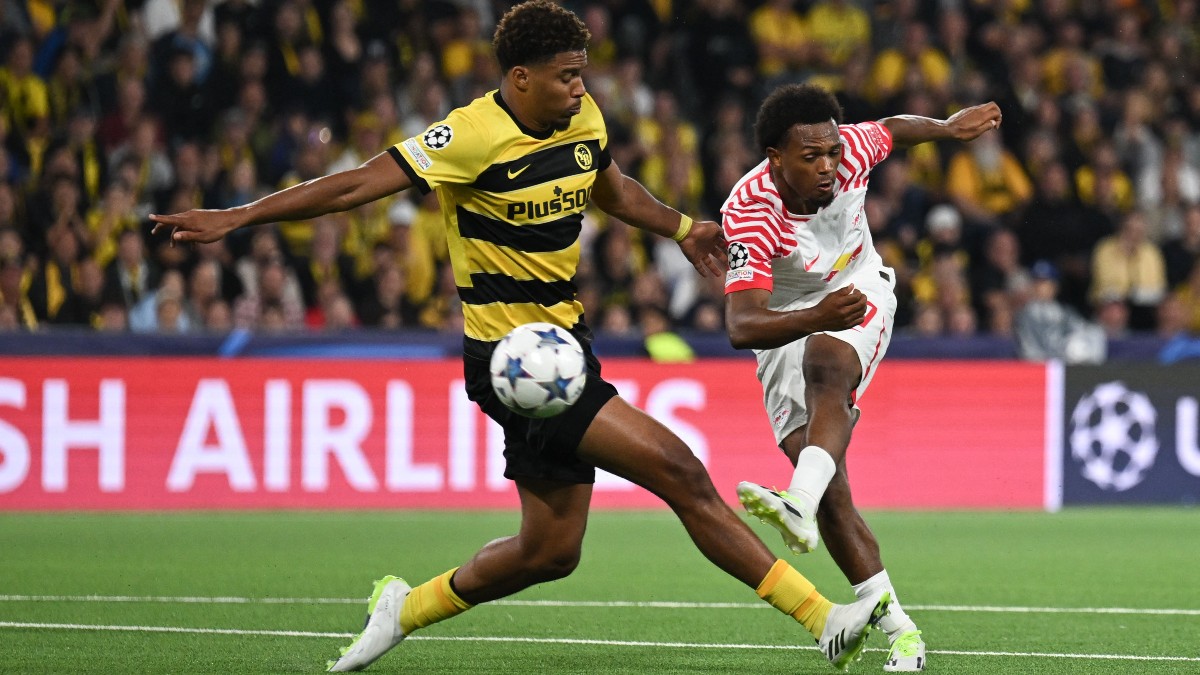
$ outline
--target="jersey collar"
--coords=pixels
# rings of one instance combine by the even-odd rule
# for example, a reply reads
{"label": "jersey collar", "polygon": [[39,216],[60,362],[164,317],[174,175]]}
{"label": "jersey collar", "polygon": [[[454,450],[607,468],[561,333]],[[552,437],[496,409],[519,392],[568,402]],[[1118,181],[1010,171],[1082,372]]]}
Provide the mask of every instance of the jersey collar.
{"label": "jersey collar", "polygon": [[512,120],[517,126],[521,132],[538,140],[544,140],[548,139],[554,134],[555,130],[552,126],[543,131],[537,131],[527,126],[520,121],[502,97],[499,90],[492,91],[492,97],[495,102]]}

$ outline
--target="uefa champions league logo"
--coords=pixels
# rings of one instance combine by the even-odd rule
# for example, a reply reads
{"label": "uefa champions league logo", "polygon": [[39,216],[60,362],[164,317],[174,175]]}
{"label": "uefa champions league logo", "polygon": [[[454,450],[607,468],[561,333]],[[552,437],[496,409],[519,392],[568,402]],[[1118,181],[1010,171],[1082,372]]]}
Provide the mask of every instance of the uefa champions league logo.
{"label": "uefa champions league logo", "polygon": [[1102,489],[1118,492],[1129,490],[1140,483],[1154,464],[1159,448],[1156,432],[1157,411],[1144,393],[1128,389],[1122,382],[1109,382],[1097,386],[1077,403],[1071,416],[1069,439],[1072,458],[1081,464],[1081,475]]}

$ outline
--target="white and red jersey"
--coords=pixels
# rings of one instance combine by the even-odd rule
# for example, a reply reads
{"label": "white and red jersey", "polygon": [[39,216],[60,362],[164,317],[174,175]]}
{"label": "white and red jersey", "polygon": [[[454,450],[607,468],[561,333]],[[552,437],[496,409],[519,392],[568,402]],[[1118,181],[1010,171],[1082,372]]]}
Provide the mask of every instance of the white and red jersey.
{"label": "white and red jersey", "polygon": [[769,307],[780,311],[810,304],[814,298],[841,287],[859,269],[883,266],[882,260],[874,248],[864,208],[870,170],[889,155],[892,149],[892,138],[888,129],[877,121],[838,127],[843,150],[833,188],[834,198],[830,204],[809,215],[788,213],[774,183],[766,160],[746,174],[735,186],[722,208],[724,234],[728,244],[729,264],[725,285],[726,293],[753,288],[772,290]]}

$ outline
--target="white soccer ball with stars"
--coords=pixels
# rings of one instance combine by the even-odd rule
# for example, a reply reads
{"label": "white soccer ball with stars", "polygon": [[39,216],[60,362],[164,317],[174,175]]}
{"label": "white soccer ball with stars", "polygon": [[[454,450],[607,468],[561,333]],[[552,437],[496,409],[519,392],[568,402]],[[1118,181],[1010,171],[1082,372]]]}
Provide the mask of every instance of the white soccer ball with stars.
{"label": "white soccer ball with stars", "polygon": [[1130,489],[1140,483],[1154,464],[1159,447],[1155,426],[1157,414],[1153,404],[1144,393],[1129,389],[1121,382],[1114,381],[1098,385],[1091,393],[1081,398],[1072,413],[1069,443],[1073,459],[1080,463],[1082,476],[1102,489],[1120,492]]}
{"label": "white soccer ball with stars", "polygon": [[579,343],[567,330],[549,323],[537,322],[517,326],[497,344],[489,365],[494,392],[507,408],[521,415],[534,418],[546,418],[561,414],[578,400],[586,384],[586,365],[583,351]]}

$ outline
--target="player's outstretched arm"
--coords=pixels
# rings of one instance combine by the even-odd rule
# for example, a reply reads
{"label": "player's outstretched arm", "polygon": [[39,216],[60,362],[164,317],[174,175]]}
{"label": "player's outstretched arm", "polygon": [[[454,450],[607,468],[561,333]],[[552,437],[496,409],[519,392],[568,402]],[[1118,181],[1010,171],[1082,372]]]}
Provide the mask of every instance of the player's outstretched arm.
{"label": "player's outstretched arm", "polygon": [[385,151],[357,168],[307,181],[267,196],[247,205],[219,210],[191,210],[183,213],[168,215],[151,214],[150,218],[155,224],[152,234],[170,230],[173,242],[209,242],[216,241],[237,228],[270,222],[304,220],[329,213],[344,211],[410,187],[411,180],[390,155]]}
{"label": "player's outstretched arm", "polygon": [[677,240],[682,251],[701,276],[722,275],[726,264],[725,244],[721,227],[713,221],[692,221],[683,214],[661,203],[637,181],[623,174],[613,161],[606,169],[598,174],[591,196],[596,205],[607,213],[638,228]]}
{"label": "player's outstretched arm", "polygon": [[1002,120],[1001,110],[995,102],[988,103],[964,108],[946,119],[942,120],[912,115],[900,115],[879,120],[891,132],[894,146],[907,147],[931,141],[946,140],[971,141],[988,131],[999,127]]}
{"label": "player's outstretched arm", "polygon": [[862,323],[866,315],[867,304],[865,295],[850,285],[829,293],[814,307],[792,311],[778,311],[767,308],[771,292],[764,289],[754,288],[728,293],[725,297],[726,324],[732,346],[737,349],[770,349],[782,346],[816,332],[846,330]]}

